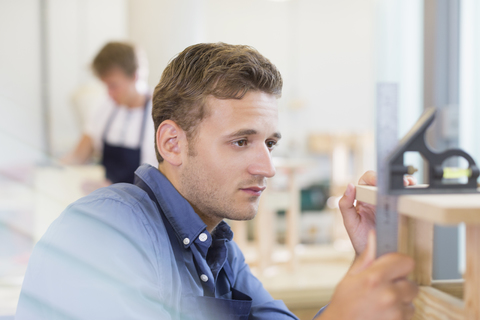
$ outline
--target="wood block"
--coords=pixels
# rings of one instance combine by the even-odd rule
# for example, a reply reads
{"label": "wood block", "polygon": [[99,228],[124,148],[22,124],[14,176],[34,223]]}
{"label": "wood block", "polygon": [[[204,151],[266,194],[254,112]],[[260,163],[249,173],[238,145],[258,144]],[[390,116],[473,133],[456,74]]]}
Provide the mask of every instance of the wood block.
{"label": "wood block", "polygon": [[430,285],[432,280],[432,269],[433,247],[433,223],[425,221],[412,219],[412,218],[404,216],[400,216],[399,245],[399,252],[404,253],[412,257],[415,261],[415,268],[411,276],[411,279],[421,285]]}
{"label": "wood block", "polygon": [[462,279],[456,279],[454,280],[432,280],[431,286],[434,288],[460,299],[463,299],[464,295],[464,280]]}
{"label": "wood block", "polygon": [[242,251],[245,249],[248,244],[248,221],[228,220],[228,223],[230,226],[234,235],[233,240],[235,241]]}
{"label": "wood block", "polygon": [[[452,225],[462,223],[480,225],[480,193],[476,194],[441,194],[431,195],[427,194],[419,195],[401,195],[398,200],[398,212],[402,214],[410,217],[428,221],[439,224],[446,225]],[[356,197],[357,200],[372,204],[376,204],[376,187],[369,186],[357,185],[356,188],[357,192]]]}
{"label": "wood block", "polygon": [[476,320],[480,319],[480,226],[467,226],[466,233],[466,271],[464,276],[465,280],[465,296],[464,296],[466,307],[466,319],[471,320]]}
{"label": "wood block", "polygon": [[292,171],[288,178],[289,182],[289,186],[288,188],[290,195],[290,203],[286,215],[287,230],[286,235],[286,244],[290,252],[290,259],[289,266],[292,271],[296,269],[297,265],[295,250],[299,243],[299,232],[301,203],[300,198],[300,190],[297,184],[296,175]]}
{"label": "wood block", "polygon": [[421,286],[417,298],[413,301],[416,309],[413,320],[464,320],[465,318],[464,314],[465,306],[462,300],[452,296],[434,288],[427,286]]}
{"label": "wood block", "polygon": [[[267,204],[265,194],[260,200],[258,211],[258,213],[255,219],[255,242],[258,252],[258,266],[261,273],[272,264],[271,256],[276,238],[275,231],[275,213]],[[266,191],[268,195],[269,186],[268,188],[269,181],[267,181],[267,187]]]}

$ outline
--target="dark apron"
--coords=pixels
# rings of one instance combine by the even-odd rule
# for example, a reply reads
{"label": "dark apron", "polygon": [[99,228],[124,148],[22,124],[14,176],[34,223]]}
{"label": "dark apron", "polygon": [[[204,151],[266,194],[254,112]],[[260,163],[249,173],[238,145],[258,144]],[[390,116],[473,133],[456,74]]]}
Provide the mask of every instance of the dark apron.
{"label": "dark apron", "polygon": [[106,141],[106,137],[112,122],[118,111],[118,107],[116,107],[111,114],[102,136],[103,148],[102,164],[105,168],[106,174],[106,178],[113,183],[117,183],[121,182],[132,183],[134,182],[134,173],[140,164],[141,154],[141,147],[143,143],[146,119],[146,109],[150,99],[147,95],[145,102],[140,136],[138,148],[127,148],[110,144]]}
{"label": "dark apron", "polygon": [[[172,315],[174,319],[191,320],[189,319],[202,320],[247,320],[251,311],[252,300],[249,296],[233,288],[234,279],[234,275],[227,258],[223,270],[230,284],[230,288],[232,293],[232,299],[217,298],[209,296],[198,296],[194,295],[191,285],[181,280],[181,303],[180,301],[181,310],[176,310],[176,314]],[[156,203],[165,226],[170,240],[180,274],[188,274],[187,268],[180,250],[192,250],[182,248],[179,241],[170,223],[163,213],[157,200],[152,190],[140,177],[135,176],[135,184],[146,192],[152,201]]]}

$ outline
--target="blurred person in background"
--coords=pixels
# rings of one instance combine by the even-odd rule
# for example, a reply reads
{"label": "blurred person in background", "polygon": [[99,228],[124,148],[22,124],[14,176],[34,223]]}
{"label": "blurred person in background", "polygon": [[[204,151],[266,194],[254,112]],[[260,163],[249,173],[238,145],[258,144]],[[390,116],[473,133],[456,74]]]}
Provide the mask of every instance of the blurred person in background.
{"label": "blurred person in background", "polygon": [[134,177],[134,172],[140,164],[145,163],[157,166],[155,151],[152,147],[154,143],[154,128],[151,113],[151,94],[141,81],[145,76],[146,58],[141,55],[139,50],[129,43],[119,42],[110,42],[103,47],[93,60],[92,67],[95,74],[107,87],[109,99],[93,109],[86,122],[83,134],[75,149],[61,160],[63,164],[72,165],[85,164],[92,160],[96,154],[100,155],[101,163],[105,168],[106,176],[106,185],[121,182],[133,183]]}

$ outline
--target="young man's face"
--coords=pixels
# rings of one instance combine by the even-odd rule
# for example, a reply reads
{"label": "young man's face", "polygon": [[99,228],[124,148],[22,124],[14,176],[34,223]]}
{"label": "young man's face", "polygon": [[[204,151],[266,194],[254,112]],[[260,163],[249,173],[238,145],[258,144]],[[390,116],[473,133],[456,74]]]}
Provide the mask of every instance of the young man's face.
{"label": "young man's face", "polygon": [[253,219],[258,209],[259,198],[266,186],[266,178],[274,177],[275,171],[272,163],[271,152],[280,138],[280,134],[278,130],[278,114],[276,97],[262,92],[253,91],[248,93],[240,100],[232,99],[224,100],[211,97],[207,99],[207,116],[201,123],[197,129],[192,152],[184,156],[180,180],[180,191],[183,195],[192,205],[207,225],[219,223],[223,218],[238,220]]}
{"label": "young man's face", "polygon": [[136,80],[135,77],[131,77],[126,75],[121,69],[117,68],[113,68],[100,77],[101,81],[107,86],[108,94],[116,103],[120,105],[124,105],[128,102],[131,97],[132,93],[135,89]]}

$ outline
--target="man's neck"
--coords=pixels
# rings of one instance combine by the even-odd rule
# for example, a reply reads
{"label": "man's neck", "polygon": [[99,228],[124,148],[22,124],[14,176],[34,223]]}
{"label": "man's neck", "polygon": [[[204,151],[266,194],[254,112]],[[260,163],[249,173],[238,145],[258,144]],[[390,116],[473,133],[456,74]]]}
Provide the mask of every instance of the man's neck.
{"label": "man's neck", "polygon": [[125,105],[129,108],[134,108],[143,106],[145,102],[145,95],[141,94],[140,94],[136,89],[128,100]]}

